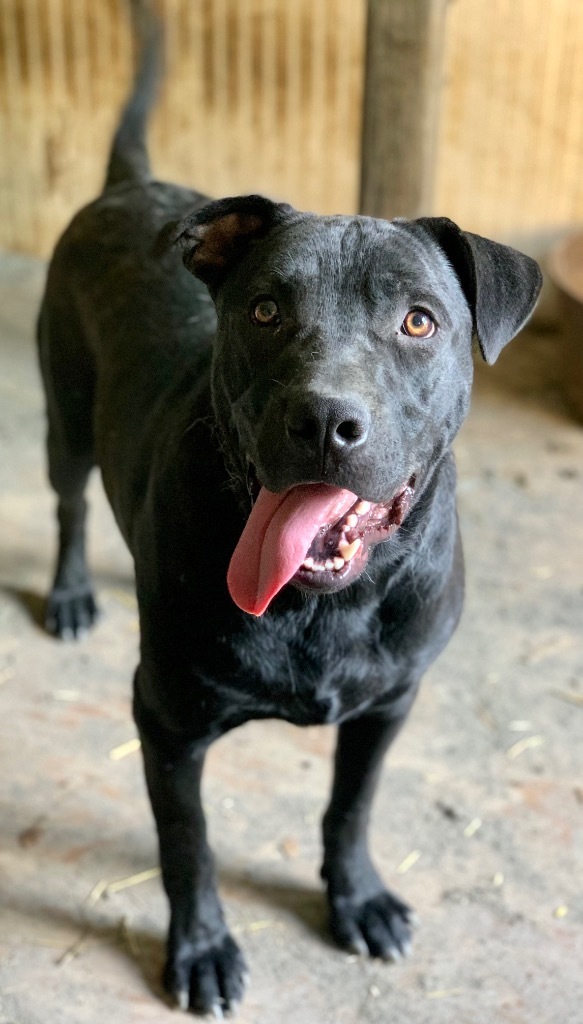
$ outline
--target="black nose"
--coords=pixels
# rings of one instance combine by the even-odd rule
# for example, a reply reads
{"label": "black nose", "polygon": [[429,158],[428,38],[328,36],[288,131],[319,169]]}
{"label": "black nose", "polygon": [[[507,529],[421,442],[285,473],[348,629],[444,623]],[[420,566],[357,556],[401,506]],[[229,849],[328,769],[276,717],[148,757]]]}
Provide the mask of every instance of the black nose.
{"label": "black nose", "polygon": [[370,415],[365,406],[355,399],[326,398],[317,395],[312,397],[299,396],[294,398],[289,402],[285,418],[286,431],[292,441],[307,442],[323,451],[332,449],[339,453],[349,451],[364,443],[367,437],[370,425]]}

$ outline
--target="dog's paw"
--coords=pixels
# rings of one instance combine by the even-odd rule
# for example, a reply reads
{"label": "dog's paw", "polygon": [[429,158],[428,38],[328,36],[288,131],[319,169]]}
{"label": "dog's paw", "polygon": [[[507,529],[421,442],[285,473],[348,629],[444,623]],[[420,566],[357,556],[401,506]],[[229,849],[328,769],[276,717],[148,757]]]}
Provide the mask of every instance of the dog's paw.
{"label": "dog's paw", "polygon": [[164,973],[164,985],[169,995],[180,1008],[220,1019],[226,1015],[234,1015],[242,998],[248,977],[248,971],[241,951],[231,936],[227,935],[222,942],[201,953],[185,953],[183,949],[169,956]]}
{"label": "dog's paw", "polygon": [[359,954],[366,954],[389,961],[397,961],[409,954],[411,946],[411,931],[415,921],[414,911],[388,891],[384,891],[360,904],[341,896],[330,899],[330,928],[335,941],[343,948]]}
{"label": "dog's paw", "polygon": [[45,626],[48,632],[63,640],[79,639],[87,633],[99,616],[99,612],[91,587],[73,588],[53,588],[47,600],[45,612]]}

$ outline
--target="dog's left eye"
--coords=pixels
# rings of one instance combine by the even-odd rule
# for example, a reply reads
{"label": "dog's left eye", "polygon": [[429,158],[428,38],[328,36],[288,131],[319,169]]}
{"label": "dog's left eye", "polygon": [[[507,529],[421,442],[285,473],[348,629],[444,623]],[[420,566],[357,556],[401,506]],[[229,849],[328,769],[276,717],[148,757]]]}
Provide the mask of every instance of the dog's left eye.
{"label": "dog's left eye", "polygon": [[401,331],[408,336],[416,338],[425,339],[432,337],[435,333],[437,326],[434,320],[426,311],[419,309],[413,309],[408,312],[401,327]]}
{"label": "dog's left eye", "polygon": [[279,309],[276,302],[273,299],[266,297],[255,303],[252,309],[252,318],[254,322],[260,325],[277,325],[280,321]]}

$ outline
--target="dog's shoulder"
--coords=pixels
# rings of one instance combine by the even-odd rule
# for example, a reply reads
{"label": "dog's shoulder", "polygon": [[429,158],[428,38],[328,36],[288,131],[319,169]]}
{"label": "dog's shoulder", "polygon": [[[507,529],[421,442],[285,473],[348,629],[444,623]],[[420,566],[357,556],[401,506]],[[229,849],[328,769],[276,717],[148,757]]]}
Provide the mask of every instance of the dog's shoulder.
{"label": "dog's shoulder", "polygon": [[[93,274],[101,258],[118,260],[128,254],[151,254],[157,257],[163,254],[159,237],[165,226],[205,203],[207,199],[195,191],[176,185],[158,181],[145,182],[125,182],[107,190],[77,212],[57,243],[53,257],[53,265],[65,263],[79,270],[86,266]],[[177,254],[174,261],[178,265],[179,259]]]}

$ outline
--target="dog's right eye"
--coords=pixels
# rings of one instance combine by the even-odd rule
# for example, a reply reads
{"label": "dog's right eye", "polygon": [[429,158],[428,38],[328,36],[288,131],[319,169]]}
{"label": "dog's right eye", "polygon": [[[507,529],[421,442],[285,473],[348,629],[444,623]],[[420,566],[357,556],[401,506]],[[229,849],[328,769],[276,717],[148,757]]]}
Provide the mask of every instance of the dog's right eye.
{"label": "dog's right eye", "polygon": [[280,321],[279,309],[275,301],[268,297],[264,297],[253,305],[251,317],[253,322],[261,326],[278,325]]}

